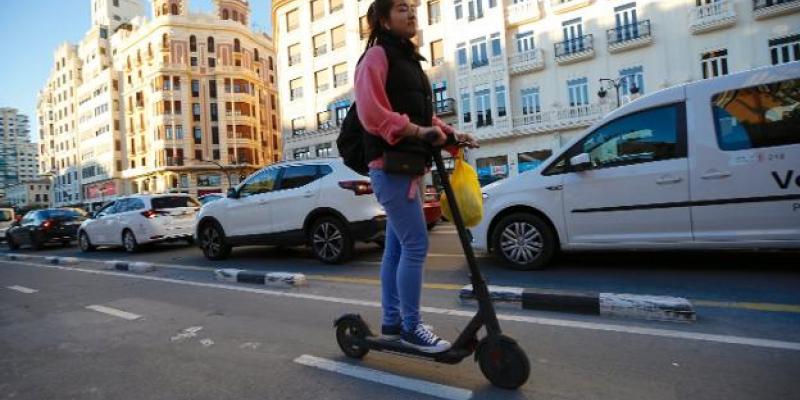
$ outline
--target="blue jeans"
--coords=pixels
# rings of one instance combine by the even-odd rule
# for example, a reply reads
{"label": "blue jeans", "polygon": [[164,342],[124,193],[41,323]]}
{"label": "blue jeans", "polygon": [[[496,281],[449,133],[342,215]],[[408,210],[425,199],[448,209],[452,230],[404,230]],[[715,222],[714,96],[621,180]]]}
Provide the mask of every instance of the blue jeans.
{"label": "blue jeans", "polygon": [[413,177],[404,175],[389,174],[377,169],[371,169],[369,173],[373,189],[379,202],[385,209],[387,217],[385,249],[382,260],[381,273],[383,324],[397,326],[401,321],[404,331],[413,331],[420,321],[420,303],[423,267],[429,246],[427,230],[419,190],[412,200],[408,198],[408,191]]}

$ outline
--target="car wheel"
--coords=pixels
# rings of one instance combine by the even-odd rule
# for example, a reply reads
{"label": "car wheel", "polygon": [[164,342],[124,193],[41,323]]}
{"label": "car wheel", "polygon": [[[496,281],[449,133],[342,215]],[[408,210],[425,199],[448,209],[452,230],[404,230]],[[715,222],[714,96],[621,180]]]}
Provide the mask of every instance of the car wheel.
{"label": "car wheel", "polygon": [[122,237],[123,247],[126,252],[131,253],[136,253],[139,249],[139,245],[134,234],[131,230],[127,229],[123,231]]}
{"label": "car wheel", "polygon": [[90,252],[95,250],[96,248],[93,244],[92,246],[90,239],[88,235],[85,231],[82,231],[79,236],[78,240],[78,244],[81,251],[84,252]]}
{"label": "car wheel", "polygon": [[203,224],[199,234],[200,246],[206,258],[210,260],[221,260],[225,259],[230,255],[232,247],[226,243],[225,235],[221,227],[217,222],[207,222]]}
{"label": "car wheel", "polygon": [[354,241],[352,235],[347,227],[340,219],[332,217],[324,217],[315,221],[311,227],[309,234],[309,243],[317,259],[328,264],[337,264],[348,260],[352,257],[354,250]]}
{"label": "car wheel", "polygon": [[12,235],[6,235],[6,241],[10,250],[17,250],[20,248],[19,244],[16,243],[11,236]]}
{"label": "car wheel", "polygon": [[552,258],[556,250],[555,232],[538,216],[526,213],[516,213],[504,217],[497,225],[493,233],[493,250],[498,255],[514,270],[537,270],[544,269]]}

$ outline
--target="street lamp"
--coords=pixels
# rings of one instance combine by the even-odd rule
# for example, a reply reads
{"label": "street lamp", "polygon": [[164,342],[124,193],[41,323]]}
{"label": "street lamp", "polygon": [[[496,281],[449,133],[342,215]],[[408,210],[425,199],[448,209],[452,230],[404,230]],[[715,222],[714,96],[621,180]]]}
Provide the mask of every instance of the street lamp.
{"label": "street lamp", "polygon": [[608,84],[608,90],[612,87],[614,88],[616,93],[617,107],[620,107],[621,103],[620,92],[619,90],[621,86],[625,84],[626,79],[630,78],[630,86],[629,90],[631,94],[636,94],[639,92],[639,88],[636,86],[635,79],[635,75],[628,75],[615,79],[603,78],[599,79],[601,87],[597,94],[602,100],[607,94],[607,89],[603,86],[603,82]]}

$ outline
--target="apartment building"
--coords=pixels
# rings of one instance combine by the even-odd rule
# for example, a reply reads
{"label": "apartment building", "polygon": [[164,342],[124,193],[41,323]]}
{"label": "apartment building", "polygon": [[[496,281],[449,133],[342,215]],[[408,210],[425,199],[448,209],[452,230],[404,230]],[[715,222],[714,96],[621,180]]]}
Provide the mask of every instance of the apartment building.
{"label": "apartment building", "polygon": [[23,180],[34,179],[37,175],[37,154],[35,146],[30,141],[30,124],[28,116],[20,113],[15,108],[5,107],[0,107],[0,198],[6,195],[5,188]]}

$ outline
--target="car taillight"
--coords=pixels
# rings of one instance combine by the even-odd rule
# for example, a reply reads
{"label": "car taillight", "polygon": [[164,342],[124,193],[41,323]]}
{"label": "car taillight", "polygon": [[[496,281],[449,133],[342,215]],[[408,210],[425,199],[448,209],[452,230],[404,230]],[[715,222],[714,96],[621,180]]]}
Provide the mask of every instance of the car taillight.
{"label": "car taillight", "polygon": [[165,213],[163,212],[158,211],[150,209],[142,212],[141,213],[145,218],[151,219],[155,218],[161,215],[165,215]]}
{"label": "car taillight", "polygon": [[356,195],[365,195],[372,194],[373,190],[370,181],[340,181],[339,186],[344,189],[352,190]]}
{"label": "car taillight", "polygon": [[54,221],[49,219],[44,221],[40,225],[42,229],[46,230],[50,229],[54,225]]}

